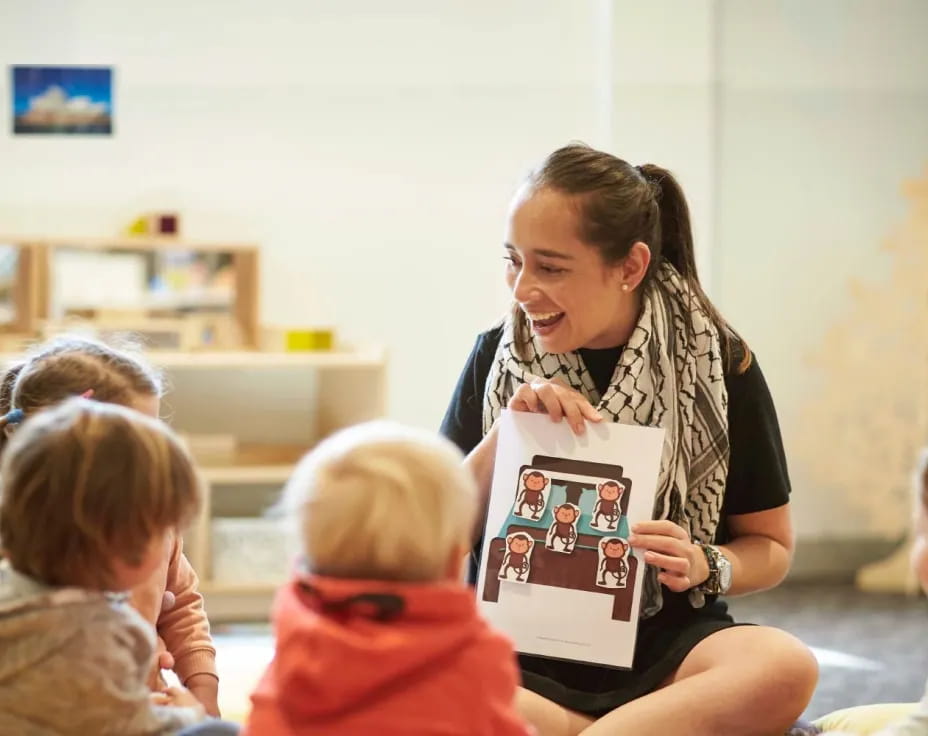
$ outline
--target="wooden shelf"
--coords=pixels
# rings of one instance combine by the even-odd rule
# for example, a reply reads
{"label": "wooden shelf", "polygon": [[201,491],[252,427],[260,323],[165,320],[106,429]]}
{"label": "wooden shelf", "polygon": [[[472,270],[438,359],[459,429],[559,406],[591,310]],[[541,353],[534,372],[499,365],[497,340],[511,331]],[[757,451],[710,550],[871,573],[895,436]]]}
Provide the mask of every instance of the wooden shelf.
{"label": "wooden shelf", "polygon": [[[248,368],[269,368],[308,367],[341,369],[362,368],[382,368],[385,364],[385,352],[381,349],[367,349],[362,351],[342,352],[288,352],[232,351],[177,352],[145,351],[146,358],[156,365],[166,369],[197,370]],[[21,358],[17,353],[0,353],[0,364],[6,364]]]}
{"label": "wooden shelf", "polygon": [[224,293],[203,291],[199,293],[195,292],[187,293],[150,293],[141,298],[128,301],[103,301],[92,303],[66,302],[61,304],[60,308],[64,311],[134,311],[182,310],[203,309],[229,309],[234,303],[236,296],[232,293]]}
{"label": "wooden shelf", "polygon": [[362,352],[266,352],[256,351],[202,352],[187,353],[149,352],[148,357],[155,363],[165,368],[189,369],[236,368],[275,368],[298,367],[339,368],[368,368],[382,367],[385,361],[383,350],[371,350]]}
{"label": "wooden shelf", "polygon": [[295,464],[283,464],[281,465],[228,466],[202,467],[202,473],[205,480],[212,485],[238,485],[283,484],[288,481],[294,470]]}
{"label": "wooden shelf", "polygon": [[0,235],[0,244],[14,244],[27,243],[31,245],[56,248],[61,247],[89,250],[160,250],[229,252],[252,249],[258,247],[253,243],[240,243],[190,240],[173,237],[127,236],[110,238],[90,237],[31,237],[23,235],[9,236]]}
{"label": "wooden shelf", "polygon": [[[62,317],[53,285],[61,264],[55,253],[62,251],[95,251],[99,253],[114,251],[155,254],[171,251],[190,253],[227,254],[229,271],[231,300],[223,300],[222,311],[228,314],[212,316],[220,322],[212,324],[213,338],[218,344],[256,349],[260,346],[259,321],[260,286],[259,277],[259,247],[253,244],[202,242],[163,237],[140,237],[90,238],[55,236],[29,238],[22,236],[0,236],[0,245],[9,245],[18,248],[16,310],[16,330],[28,336],[39,335],[50,323],[55,327]],[[172,310],[171,303],[149,305],[143,298],[137,308],[143,312],[153,309],[180,312],[191,295],[182,295]],[[203,344],[202,334],[195,344]],[[137,329],[144,332],[144,325],[140,324]],[[91,292],[93,301],[98,294]]]}
{"label": "wooden shelf", "polygon": [[310,448],[303,445],[281,444],[274,445],[244,444],[237,448],[233,457],[226,462],[204,458],[198,462],[205,480],[213,485],[284,484],[290,477],[296,464]]}
{"label": "wooden shelf", "polygon": [[279,584],[248,584],[234,585],[203,581],[200,585],[199,589],[205,600],[205,606],[211,623],[220,623],[242,621],[266,621],[269,617],[274,597]]}

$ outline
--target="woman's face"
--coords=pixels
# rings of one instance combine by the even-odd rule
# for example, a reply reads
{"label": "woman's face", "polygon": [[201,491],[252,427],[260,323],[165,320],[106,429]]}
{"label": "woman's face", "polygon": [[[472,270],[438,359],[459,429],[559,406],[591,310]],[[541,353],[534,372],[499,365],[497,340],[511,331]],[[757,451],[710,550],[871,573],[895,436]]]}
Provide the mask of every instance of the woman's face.
{"label": "woman's face", "polygon": [[630,284],[629,292],[623,292],[622,284],[627,283],[622,265],[607,266],[597,250],[579,239],[579,227],[576,205],[568,196],[550,189],[531,190],[525,188],[517,194],[510,211],[506,239],[506,278],[514,298],[529,320],[534,334],[546,352],[563,353],[582,348],[605,348],[623,345],[634,325],[637,311],[632,294],[635,283]]}

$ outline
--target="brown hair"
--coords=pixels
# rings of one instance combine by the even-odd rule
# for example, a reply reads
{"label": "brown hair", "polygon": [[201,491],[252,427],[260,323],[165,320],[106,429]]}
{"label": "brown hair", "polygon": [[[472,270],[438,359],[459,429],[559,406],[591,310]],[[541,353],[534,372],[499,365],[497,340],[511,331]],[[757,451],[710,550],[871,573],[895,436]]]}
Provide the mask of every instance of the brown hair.
{"label": "brown hair", "polygon": [[114,586],[109,562],[117,557],[132,566],[140,563],[153,538],[163,531],[186,524],[196,513],[200,500],[200,485],[191,458],[170,429],[161,422],[122,407],[76,398],[38,414],[13,435],[0,463],[0,547],[14,569],[49,585],[70,585],[107,590]]}
{"label": "brown hair", "polygon": [[634,242],[645,242],[653,255],[642,287],[646,286],[663,260],[674,266],[688,287],[691,297],[708,316],[719,332],[725,364],[742,374],[749,366],[752,357],[745,343],[713,305],[701,287],[697,272],[688,205],[679,183],[668,170],[652,164],[635,167],[623,160],[580,143],[572,143],[553,152],[530,174],[528,182],[535,189],[548,188],[576,197],[580,222],[580,238],[597,249],[606,264],[615,264],[627,256]]}
{"label": "brown hair", "polygon": [[148,364],[128,350],[121,350],[92,339],[74,336],[62,336],[42,345],[25,360],[10,367],[3,377],[0,387],[0,450],[7,434],[2,431],[6,423],[4,416],[12,409],[21,409],[26,416],[73,396],[79,396],[92,389],[95,400],[127,406],[138,396],[160,396],[162,389],[160,377]]}

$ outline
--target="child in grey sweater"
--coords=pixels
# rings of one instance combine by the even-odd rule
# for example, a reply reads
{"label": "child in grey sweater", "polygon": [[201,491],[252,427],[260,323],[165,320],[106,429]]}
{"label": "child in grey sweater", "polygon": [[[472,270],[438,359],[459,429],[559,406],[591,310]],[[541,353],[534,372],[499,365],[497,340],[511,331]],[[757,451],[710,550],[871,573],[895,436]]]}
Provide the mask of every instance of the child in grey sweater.
{"label": "child in grey sweater", "polygon": [[39,736],[64,734],[133,736],[175,734],[192,725],[196,729],[213,728],[196,698],[183,687],[151,694],[145,682],[154,661],[155,631],[127,604],[125,592],[148,578],[162,560],[169,535],[194,515],[199,503],[199,483],[189,456],[166,426],[130,409],[73,398],[58,407],[37,414],[14,433],[0,461],[0,645],[0,733]]}

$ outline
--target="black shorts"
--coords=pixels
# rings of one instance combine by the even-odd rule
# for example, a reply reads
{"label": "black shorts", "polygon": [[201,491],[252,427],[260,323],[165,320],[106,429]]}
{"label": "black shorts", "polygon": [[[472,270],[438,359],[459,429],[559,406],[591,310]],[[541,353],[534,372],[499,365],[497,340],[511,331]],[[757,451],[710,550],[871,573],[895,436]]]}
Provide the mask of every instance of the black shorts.
{"label": "black shorts", "polygon": [[718,631],[738,625],[728,613],[727,603],[717,599],[700,609],[692,609],[685,594],[669,594],[665,589],[663,609],[653,617],[641,621],[637,638],[633,669],[623,670],[527,655],[518,655],[524,687],[566,708],[594,717],[599,717],[658,688],[680,665],[692,649],[701,641]]}

